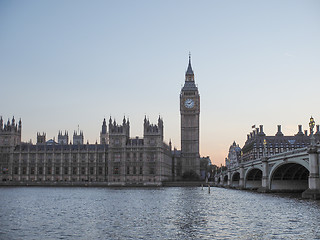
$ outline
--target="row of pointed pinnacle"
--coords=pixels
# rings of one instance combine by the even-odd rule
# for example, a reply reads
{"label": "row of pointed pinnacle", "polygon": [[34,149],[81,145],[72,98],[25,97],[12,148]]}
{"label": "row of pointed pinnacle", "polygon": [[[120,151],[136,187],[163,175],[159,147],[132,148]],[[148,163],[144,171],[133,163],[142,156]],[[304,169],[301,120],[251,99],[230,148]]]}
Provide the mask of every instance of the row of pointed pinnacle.
{"label": "row of pointed pinnacle", "polygon": [[22,122],[21,119],[20,119],[18,124],[16,124],[14,116],[13,117],[11,121],[11,122],[10,124],[10,119],[8,118],[7,124],[5,124],[3,123],[3,119],[1,115],[0,120],[0,130],[6,131],[10,131],[14,130],[17,131],[21,131],[22,126]]}

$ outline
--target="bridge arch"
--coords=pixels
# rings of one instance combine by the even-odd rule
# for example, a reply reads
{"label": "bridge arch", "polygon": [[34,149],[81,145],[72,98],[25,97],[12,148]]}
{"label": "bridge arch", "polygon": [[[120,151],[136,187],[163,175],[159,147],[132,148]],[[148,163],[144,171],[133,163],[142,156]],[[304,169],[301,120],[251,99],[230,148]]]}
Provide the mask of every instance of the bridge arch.
{"label": "bridge arch", "polygon": [[263,173],[261,168],[257,167],[250,167],[246,172],[245,176],[244,187],[250,189],[257,189],[261,187],[262,187],[262,177]]}
{"label": "bridge arch", "polygon": [[238,172],[234,172],[231,177],[231,186],[234,187],[238,187],[239,185],[240,177],[240,173]]}
{"label": "bridge arch", "polygon": [[269,176],[269,180],[270,178],[269,184],[270,190],[275,191],[302,191],[308,189],[309,165],[306,161],[300,160],[291,160],[293,161],[288,161],[276,164],[271,170]]}
{"label": "bridge arch", "polygon": [[228,183],[228,175],[227,174],[223,176],[223,184],[225,187]]}

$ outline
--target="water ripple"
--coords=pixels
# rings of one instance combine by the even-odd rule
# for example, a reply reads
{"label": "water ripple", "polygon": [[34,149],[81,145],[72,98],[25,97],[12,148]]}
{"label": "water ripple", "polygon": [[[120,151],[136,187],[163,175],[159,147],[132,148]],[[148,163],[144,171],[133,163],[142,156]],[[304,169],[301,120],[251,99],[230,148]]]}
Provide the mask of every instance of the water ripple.
{"label": "water ripple", "polygon": [[276,194],[261,194],[250,192],[216,188],[212,188],[211,194],[200,188],[125,188],[121,189],[99,188],[22,188],[0,188],[0,239],[193,239],[320,239],[320,201],[303,200],[296,196]]}

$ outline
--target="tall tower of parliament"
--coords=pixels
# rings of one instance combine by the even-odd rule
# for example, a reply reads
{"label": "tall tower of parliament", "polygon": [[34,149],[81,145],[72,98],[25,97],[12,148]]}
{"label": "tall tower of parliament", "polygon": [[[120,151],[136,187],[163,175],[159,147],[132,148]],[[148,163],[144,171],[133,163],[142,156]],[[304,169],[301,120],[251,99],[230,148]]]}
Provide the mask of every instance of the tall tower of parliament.
{"label": "tall tower of parliament", "polygon": [[197,86],[196,86],[194,78],[194,73],[192,69],[191,62],[191,58],[189,55],[189,62],[187,70],[185,76],[185,81],[184,85],[181,90],[180,97],[180,104],[181,126],[181,146],[182,168],[182,174],[186,176],[192,176],[195,174],[200,175],[200,167],[199,144],[199,125],[200,103],[200,98]]}

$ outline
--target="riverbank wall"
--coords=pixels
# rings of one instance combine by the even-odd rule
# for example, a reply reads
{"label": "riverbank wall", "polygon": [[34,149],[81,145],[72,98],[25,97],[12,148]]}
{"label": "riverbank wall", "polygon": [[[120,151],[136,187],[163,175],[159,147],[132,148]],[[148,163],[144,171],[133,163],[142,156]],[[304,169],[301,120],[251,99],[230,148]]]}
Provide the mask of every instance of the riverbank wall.
{"label": "riverbank wall", "polygon": [[129,182],[131,183],[121,182],[0,182],[0,187],[15,187],[28,186],[33,187],[31,186],[48,187],[194,187],[209,186],[207,185],[213,186],[213,183],[209,183],[198,181],[181,181],[177,182],[153,182],[141,183],[137,182],[135,183]]}

